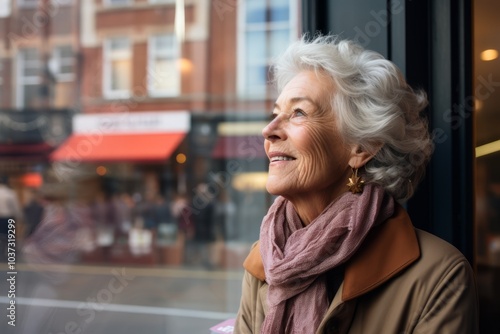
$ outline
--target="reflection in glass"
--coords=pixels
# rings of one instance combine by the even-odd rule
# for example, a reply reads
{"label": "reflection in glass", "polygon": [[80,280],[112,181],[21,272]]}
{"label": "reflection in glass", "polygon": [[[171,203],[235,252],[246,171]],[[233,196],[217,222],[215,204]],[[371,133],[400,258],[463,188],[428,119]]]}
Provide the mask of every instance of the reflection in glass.
{"label": "reflection in glass", "polygon": [[[54,5],[50,24],[30,35],[29,43],[21,39],[9,44],[9,32],[20,36],[28,30],[37,7],[23,6],[21,1],[11,1],[12,11],[3,11],[0,20],[1,121],[0,148],[13,154],[0,158],[0,176],[7,175],[23,206],[26,235],[19,236],[24,267],[18,290],[23,300],[23,328],[26,333],[57,333],[65,331],[96,333],[205,333],[215,324],[233,316],[238,306],[241,286],[242,264],[253,242],[258,239],[260,224],[272,200],[265,188],[268,160],[263,149],[262,131],[275,98],[274,90],[269,84],[269,65],[271,60],[299,35],[299,0],[191,1],[155,0],[98,1],[23,1],[37,6]],[[184,14],[185,38],[181,41],[175,38],[175,22]],[[27,182],[33,172],[40,176],[40,183]],[[21,145],[7,142],[11,133]]]}
{"label": "reflection in glass", "polygon": [[474,60],[474,83],[475,104],[474,114],[476,151],[475,180],[476,259],[477,265],[478,290],[480,299],[481,333],[496,333],[500,327],[500,287],[498,283],[500,279],[500,144],[500,112],[500,92],[497,87],[500,80],[500,60],[497,53],[500,48],[497,31],[500,27],[498,19],[500,8],[498,1],[484,0],[476,0],[474,4],[474,46],[473,50]]}

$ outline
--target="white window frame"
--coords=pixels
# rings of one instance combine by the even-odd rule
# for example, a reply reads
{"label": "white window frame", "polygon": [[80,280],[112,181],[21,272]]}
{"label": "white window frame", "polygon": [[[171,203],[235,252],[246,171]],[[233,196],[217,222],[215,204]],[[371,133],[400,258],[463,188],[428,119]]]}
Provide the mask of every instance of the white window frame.
{"label": "white window frame", "polygon": [[[58,82],[72,82],[75,78],[75,58],[73,53],[70,57],[63,57],[61,54],[61,48],[68,47],[73,51],[72,45],[57,45],[53,47],[50,62],[50,68]],[[61,68],[66,65],[72,65],[72,73],[61,73]]]}
{"label": "white window frame", "polygon": [[[246,71],[247,62],[246,41],[246,33],[250,31],[265,31],[278,30],[288,28],[289,32],[289,41],[290,43],[297,39],[298,35],[297,27],[298,21],[298,0],[289,0],[289,18],[287,22],[267,22],[246,24],[246,2],[252,0],[248,0],[238,2],[238,16],[237,59],[237,88],[238,96],[251,99],[263,99],[262,91],[267,91],[268,83],[252,89],[246,87],[247,72]],[[264,61],[256,62],[254,64],[262,63],[262,65],[270,65],[272,61],[272,57],[268,56]]]}
{"label": "white window frame", "polygon": [[[131,87],[121,90],[112,90],[111,87],[112,69],[111,62],[114,60],[130,60],[130,75],[132,79],[133,68],[132,55],[132,42],[130,38],[122,36],[118,36],[116,37],[111,37],[104,40],[103,47],[103,96],[108,99],[112,99],[129,98],[131,95]],[[128,50],[120,51],[111,51],[111,42],[116,39],[127,39],[128,43]],[[132,85],[132,82],[129,83]]]}
{"label": "white window frame", "polygon": [[[152,67],[155,63],[158,56],[163,56],[176,61],[180,61],[180,48],[174,33],[167,33],[165,34],[159,34],[150,36],[148,40],[148,62],[147,66],[148,84],[148,94],[153,97],[167,97],[180,95],[181,85],[181,73],[179,65],[175,66],[174,80],[177,80],[176,89],[172,90],[155,90],[152,84],[153,80],[161,80],[161,78],[156,77]],[[168,36],[173,38],[173,44],[174,48],[170,50],[157,50],[155,40],[159,37],[163,37]]]}
{"label": "white window frame", "polygon": [[3,65],[4,59],[2,58],[0,58],[0,85],[4,84],[3,83],[3,70],[4,66]]}
{"label": "white window frame", "polygon": [[32,63],[37,62],[39,64],[38,68],[40,72],[42,69],[42,65],[38,48],[36,47],[32,47],[28,48],[19,49],[17,56],[16,83],[16,104],[19,109],[24,107],[24,102],[25,92],[24,87],[28,85],[40,85],[42,82],[40,74],[35,75],[31,76],[24,76],[25,62],[24,53],[32,49],[36,50],[39,56],[37,61],[31,61]]}

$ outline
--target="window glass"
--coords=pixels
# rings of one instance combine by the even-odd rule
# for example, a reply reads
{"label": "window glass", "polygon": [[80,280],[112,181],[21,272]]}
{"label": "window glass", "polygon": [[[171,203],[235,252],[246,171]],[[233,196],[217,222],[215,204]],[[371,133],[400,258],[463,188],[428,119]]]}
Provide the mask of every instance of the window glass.
{"label": "window glass", "polygon": [[39,50],[35,48],[19,49],[18,64],[18,68],[19,78],[17,87],[18,105],[22,107],[29,107],[34,104],[39,96],[39,85],[41,80],[40,76],[41,70],[41,66]]}
{"label": "window glass", "polygon": [[246,85],[253,88],[254,93],[264,94],[266,90],[266,84],[268,77],[268,67],[264,64],[260,65],[256,64],[254,65],[249,65],[246,69],[247,76],[246,80]]}
{"label": "window glass", "polygon": [[39,97],[40,91],[40,86],[37,84],[32,84],[26,83],[23,88],[23,98],[22,102],[23,106],[30,107],[32,106]]}
{"label": "window glass", "polygon": [[111,92],[119,92],[128,91],[130,80],[131,82],[130,71],[130,60],[117,60],[112,60],[110,64],[111,68],[110,70],[111,72]]}
{"label": "window glass", "polygon": [[[1,91],[0,126],[0,177],[7,176],[22,213],[16,212],[17,239],[16,278],[16,326],[26,333],[210,333],[213,326],[235,317],[239,305],[244,260],[259,235],[261,222],[274,198],[265,189],[268,165],[262,133],[277,97],[276,89],[270,84],[270,62],[300,35],[300,0],[191,0],[69,1],[33,1],[39,7],[19,10],[19,6],[31,1],[15,1],[6,26],[0,22]],[[48,29],[34,29],[42,12],[51,13]],[[4,306],[9,303],[7,280],[0,284]],[[0,266],[8,267],[7,261],[0,250]],[[65,29],[52,29],[56,23]]]}
{"label": "window glass", "polygon": [[275,57],[279,55],[286,47],[290,42],[290,33],[289,29],[275,29],[270,35],[270,49],[269,53],[270,57]]}
{"label": "window glass", "polygon": [[72,46],[64,45],[66,46],[57,46],[52,50],[51,69],[59,81],[69,81],[73,80],[74,76],[74,58]]}
{"label": "window glass", "polygon": [[[148,74],[148,89],[150,94],[158,96],[162,95],[165,96],[177,95],[180,90],[180,68],[182,60],[178,58],[178,43],[173,34],[169,35],[159,35],[151,37],[149,41]],[[188,60],[183,61],[188,62]]]}
{"label": "window glass", "polygon": [[498,20],[500,13],[500,7],[497,2],[482,0],[474,1],[474,46],[473,50],[474,58],[474,105],[469,109],[474,111],[475,120],[476,160],[475,170],[476,176],[475,182],[476,240],[476,254],[478,286],[480,301],[481,333],[494,333],[500,326],[500,303],[498,298],[500,291],[498,283],[500,279],[500,117],[498,111],[500,104],[500,94],[497,82],[500,82],[499,60],[500,44],[495,33],[500,27]]}
{"label": "window glass", "polygon": [[131,86],[132,56],[130,42],[128,38],[121,37],[117,38],[113,38],[106,41],[104,52],[105,69],[104,74],[104,92],[105,96],[112,98],[127,97]]}
{"label": "window glass", "polygon": [[290,19],[289,2],[286,0],[272,0],[271,2],[270,13],[270,21],[273,22],[286,22]]}
{"label": "window glass", "polygon": [[244,3],[245,9],[246,23],[266,23],[267,19],[266,18],[267,11],[266,0],[258,0],[254,1],[247,1]]}
{"label": "window glass", "polygon": [[[248,60],[247,59],[247,63],[261,63],[265,62],[266,56],[266,32],[261,30],[256,31],[251,31],[247,32],[246,37],[246,44],[245,46],[248,51],[246,55]],[[260,45],[264,47],[259,48],[251,47],[256,45]]]}
{"label": "window glass", "polygon": [[6,17],[10,16],[11,10],[11,2],[9,1],[1,1],[0,4],[0,18]]}
{"label": "window glass", "polygon": [[[243,96],[258,96],[264,92],[269,78],[265,73],[268,66],[273,57],[279,54],[296,36],[295,30],[291,18],[293,14],[296,3],[294,2],[280,0],[266,1],[248,1],[243,3],[239,8],[246,20],[240,23],[241,31],[239,38],[242,40],[238,60],[241,65],[242,72],[238,74],[240,76],[239,85],[239,93]],[[263,45],[259,48],[255,48],[254,45]]]}

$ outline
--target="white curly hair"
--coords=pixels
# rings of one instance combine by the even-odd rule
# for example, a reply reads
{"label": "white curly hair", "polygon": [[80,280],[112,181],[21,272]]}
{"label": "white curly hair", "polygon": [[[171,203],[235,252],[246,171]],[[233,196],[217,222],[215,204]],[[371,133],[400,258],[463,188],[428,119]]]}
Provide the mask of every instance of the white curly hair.
{"label": "white curly hair", "polygon": [[335,88],[331,95],[331,110],[335,112],[339,131],[347,144],[359,144],[362,149],[376,155],[364,166],[363,177],[365,181],[380,184],[399,201],[404,201],[410,198],[424,175],[426,166],[433,151],[433,143],[429,134],[427,120],[421,113],[427,105],[426,92],[413,90],[406,81],[403,75],[396,65],[376,52],[365,49],[353,41],[339,39],[333,35],[319,35],[310,39],[305,34],[301,39],[291,44],[283,54],[275,60],[271,69],[274,82],[279,92],[295,75],[305,70],[314,70],[326,75],[333,81]]}

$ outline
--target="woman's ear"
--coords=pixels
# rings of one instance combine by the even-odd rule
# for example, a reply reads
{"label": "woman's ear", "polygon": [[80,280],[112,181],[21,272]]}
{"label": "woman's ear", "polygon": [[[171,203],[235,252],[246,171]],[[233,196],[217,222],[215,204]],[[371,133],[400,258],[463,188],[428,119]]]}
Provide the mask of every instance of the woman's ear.
{"label": "woman's ear", "polygon": [[349,162],[350,167],[355,169],[363,167],[364,165],[374,157],[381,147],[382,146],[378,147],[374,153],[371,153],[362,148],[360,145],[357,144],[352,146],[351,151],[351,156]]}

